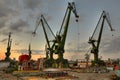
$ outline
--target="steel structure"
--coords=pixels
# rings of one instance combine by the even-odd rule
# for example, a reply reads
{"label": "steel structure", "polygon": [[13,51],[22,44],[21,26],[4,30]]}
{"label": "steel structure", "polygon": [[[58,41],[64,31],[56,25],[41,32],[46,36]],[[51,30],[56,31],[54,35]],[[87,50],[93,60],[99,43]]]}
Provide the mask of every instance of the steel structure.
{"label": "steel structure", "polygon": [[[88,43],[92,45],[91,53],[95,54],[94,55],[94,61],[98,62],[98,56],[99,48],[101,40],[103,29],[105,20],[106,20],[111,30],[112,31],[113,31],[109,18],[109,17],[105,11],[103,11],[98,22],[96,27],[93,33],[92,37],[89,38],[89,42]],[[101,20],[102,20],[102,22],[99,33],[98,38],[96,40],[94,39],[95,33],[97,29],[98,25],[99,25]]]}
{"label": "steel structure", "polygon": [[[64,48],[66,40],[66,38],[68,30],[69,23],[71,14],[72,11],[74,13],[76,18],[78,18],[79,17],[76,12],[75,4],[73,1],[72,3],[68,3],[68,6],[65,13],[64,19],[63,19],[61,27],[58,33],[55,35],[54,34],[52,30],[48,24],[44,16],[42,15],[41,14],[41,19],[39,20],[36,28],[34,32],[35,34],[37,29],[37,28],[40,23],[41,22],[43,29],[45,37],[47,44],[46,53],[46,57],[47,59],[45,63],[45,67],[68,67],[68,62],[67,60],[63,58],[63,53],[65,52]],[[51,33],[54,39],[52,40],[50,40],[47,32],[47,30],[48,28],[50,32],[49,34]],[[53,53],[58,54],[58,59],[56,60],[53,59],[53,54],[55,54]],[[77,19],[75,20],[78,21]],[[51,56],[48,56],[49,55]]]}
{"label": "steel structure", "polygon": [[9,56],[11,55],[11,51],[10,53],[12,41],[11,37],[11,33],[10,31],[8,39],[7,52],[5,53],[6,57],[5,56],[5,61],[10,61],[11,60]]}

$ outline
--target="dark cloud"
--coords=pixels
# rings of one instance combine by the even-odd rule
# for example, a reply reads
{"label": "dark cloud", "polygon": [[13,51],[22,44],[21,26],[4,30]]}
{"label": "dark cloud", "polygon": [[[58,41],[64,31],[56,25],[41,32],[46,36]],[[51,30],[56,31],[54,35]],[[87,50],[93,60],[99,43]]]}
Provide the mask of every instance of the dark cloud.
{"label": "dark cloud", "polygon": [[24,28],[30,26],[26,23],[28,22],[26,22],[21,19],[17,20],[16,22],[12,23],[9,25],[11,30],[14,31],[23,31]]}
{"label": "dark cloud", "polygon": [[[1,0],[0,3],[0,31],[3,35],[9,33],[7,32],[9,31],[4,29],[8,29],[8,25],[6,25],[9,21],[17,15],[18,15],[19,12],[15,10],[14,11],[11,7],[10,9],[10,5],[9,7],[6,2],[8,0]],[[5,33],[5,31],[6,31],[6,32]]]}
{"label": "dark cloud", "polygon": [[1,34],[6,36],[7,34],[8,36],[8,32],[10,32],[17,33],[15,32],[20,33],[24,33],[29,34],[33,32],[31,30],[30,32],[28,26],[29,28],[29,24],[25,21],[21,19],[18,19],[14,22],[9,23],[11,24],[5,25],[7,23],[5,21],[1,22],[0,20],[0,27],[1,29],[0,30]]}
{"label": "dark cloud", "polygon": [[[0,13],[0,17],[6,17],[7,16],[6,13],[1,11]],[[0,10],[1,10],[1,9],[0,8]]]}
{"label": "dark cloud", "polygon": [[5,22],[4,19],[2,20],[0,20],[0,29],[1,29],[5,26]]}
{"label": "dark cloud", "polygon": [[25,8],[28,8],[33,10],[35,8],[39,5],[42,4],[42,0],[23,0],[23,1],[25,4]]}
{"label": "dark cloud", "polygon": [[[1,28],[0,34],[8,37],[10,31],[8,31],[8,29],[3,30],[5,29],[2,30]],[[11,33],[13,34],[12,31]]]}
{"label": "dark cloud", "polygon": [[4,39],[0,41],[0,42],[4,43],[5,42],[6,44],[7,38]]}
{"label": "dark cloud", "polygon": [[25,31],[25,33],[30,34],[34,33],[32,32],[34,31]]}
{"label": "dark cloud", "polygon": [[[72,49],[73,48],[64,50],[67,52],[73,53],[76,52],[82,52],[86,53],[89,49],[90,47],[88,43],[86,42],[87,43],[83,42],[85,43],[78,44],[78,46]],[[73,45],[69,43],[68,45],[72,46],[70,45]]]}
{"label": "dark cloud", "polygon": [[115,54],[120,52],[120,36],[118,37],[117,37],[112,40],[108,43],[106,43],[107,47],[103,49],[103,52],[107,53],[111,53]]}
{"label": "dark cloud", "polygon": [[[20,32],[18,33],[22,32],[27,34],[31,33],[30,29],[29,31],[27,27],[30,26],[31,22],[32,23],[31,21],[35,22],[32,20],[35,19],[36,19],[36,14],[38,17],[40,13],[41,15],[41,11],[39,10],[38,12],[37,8],[38,9],[42,9],[40,8],[44,6],[41,6],[45,4],[45,1],[42,5],[42,0],[23,0],[19,1],[9,0],[1,0],[0,3],[0,30],[2,34],[2,35],[7,34],[8,31],[13,32]],[[51,16],[47,16],[46,19],[49,20],[51,19]],[[35,9],[36,7],[37,9],[33,12],[32,10]],[[25,21],[28,19],[29,19],[29,22]],[[29,10],[29,9],[33,9],[31,10]]]}
{"label": "dark cloud", "polygon": [[6,4],[6,0],[1,0],[0,3],[0,18],[4,17],[13,16],[17,15],[19,13],[17,11],[12,9],[13,8],[9,8],[11,7]]}
{"label": "dark cloud", "polygon": [[5,25],[10,19],[11,18],[12,18],[14,14],[14,17],[17,13],[18,12],[11,9],[8,9],[5,5],[1,5],[0,3],[0,28],[6,27],[5,26]]}
{"label": "dark cloud", "polygon": [[0,6],[0,17],[6,17],[10,14],[8,13],[12,13],[12,10],[7,8],[8,7],[4,7],[2,6],[4,5]]}

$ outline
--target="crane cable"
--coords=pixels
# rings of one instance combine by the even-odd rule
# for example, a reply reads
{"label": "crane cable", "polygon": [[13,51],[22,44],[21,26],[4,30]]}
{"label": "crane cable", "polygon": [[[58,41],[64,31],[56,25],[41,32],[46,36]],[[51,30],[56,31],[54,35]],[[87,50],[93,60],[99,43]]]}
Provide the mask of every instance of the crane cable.
{"label": "crane cable", "polygon": [[80,38],[79,40],[80,35],[79,30],[79,22],[77,22],[77,37],[78,35],[77,40],[77,50],[79,53],[79,46],[80,48],[79,43]]}

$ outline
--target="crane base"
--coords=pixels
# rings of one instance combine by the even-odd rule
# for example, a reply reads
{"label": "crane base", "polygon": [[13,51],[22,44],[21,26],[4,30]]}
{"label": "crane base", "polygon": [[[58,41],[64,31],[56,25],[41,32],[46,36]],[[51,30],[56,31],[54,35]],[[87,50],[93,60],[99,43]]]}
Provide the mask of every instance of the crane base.
{"label": "crane base", "polygon": [[61,59],[63,60],[59,59],[54,60],[56,59],[47,59],[44,63],[44,67],[47,68],[68,68],[69,64],[68,65],[68,60],[66,59]]}

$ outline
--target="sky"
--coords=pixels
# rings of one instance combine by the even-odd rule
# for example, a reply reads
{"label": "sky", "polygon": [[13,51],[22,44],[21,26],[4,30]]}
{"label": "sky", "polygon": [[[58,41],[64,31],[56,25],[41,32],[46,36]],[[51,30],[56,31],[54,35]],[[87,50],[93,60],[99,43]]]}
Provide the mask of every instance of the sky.
{"label": "sky", "polygon": [[104,10],[109,13],[110,18],[112,26],[115,30],[114,32],[111,32],[106,22],[105,24],[103,34],[100,46],[99,53],[99,57],[102,56],[102,59],[115,58],[119,58],[120,54],[120,23],[119,25],[120,19],[120,9],[119,11],[120,5],[119,7],[120,0],[0,0],[0,59],[4,59],[7,46],[7,41],[9,32],[12,32],[11,38],[12,38],[11,56],[9,57],[18,59],[19,55],[24,54],[28,54],[28,47],[29,43],[31,44],[32,54],[32,59],[36,59],[41,57],[45,57],[45,45],[46,43],[44,33],[41,24],[39,26],[36,33],[37,33],[35,37],[33,37],[32,33],[34,30],[36,26],[36,22],[42,13],[43,14],[55,35],[57,31],[59,31],[68,3],[69,2],[75,2],[77,12],[79,16],[79,20],[76,24],[75,19],[75,18],[73,14],[71,14],[71,17],[69,25],[67,37],[65,45],[65,49],[64,58],[71,60],[80,59],[84,59],[85,55],[88,52],[91,56],[90,55],[91,60],[93,58],[93,54],[90,53],[90,44],[88,44],[89,37],[91,36],[96,26],[102,12]]}

